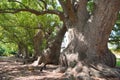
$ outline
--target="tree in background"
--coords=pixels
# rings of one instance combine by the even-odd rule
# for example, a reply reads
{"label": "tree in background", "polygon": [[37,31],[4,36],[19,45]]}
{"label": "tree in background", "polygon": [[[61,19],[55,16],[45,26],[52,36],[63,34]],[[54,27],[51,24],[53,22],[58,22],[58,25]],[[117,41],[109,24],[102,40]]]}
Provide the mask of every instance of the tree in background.
{"label": "tree in background", "polygon": [[[0,24],[2,29],[1,30],[1,38],[2,42],[12,43],[16,43],[14,44],[18,45],[18,55],[23,55],[25,58],[25,56],[29,57],[29,53],[30,53],[32,48],[33,48],[36,50],[33,50],[39,54],[40,53],[36,51],[39,50],[41,53],[42,51],[45,47],[46,42],[45,42],[48,38],[49,37],[50,39],[50,35],[52,38],[55,34],[56,33],[55,30],[55,26],[58,26],[59,24],[58,20],[60,19],[58,17],[53,15],[52,17],[47,16],[49,15],[41,16],[38,17],[33,14],[22,12],[24,13],[19,13],[14,15],[8,14],[1,14],[1,24]],[[37,34],[38,31],[42,31],[42,34]],[[43,44],[42,39],[44,39],[44,43]],[[35,54],[36,53],[32,54],[35,55]],[[37,47],[35,48],[36,45]],[[53,21],[52,19],[53,17]],[[54,31],[55,33],[53,33]],[[48,37],[46,37],[47,35]],[[35,49],[37,48],[39,49]],[[41,25],[43,26],[40,26]],[[44,37],[41,37],[42,36]],[[39,44],[40,43],[42,44]]]}
{"label": "tree in background", "polygon": [[[21,14],[12,15],[8,14],[5,14],[1,15],[1,22],[0,24],[2,29],[3,27],[3,30],[1,32],[2,36],[1,34],[1,38],[2,42],[13,43],[17,45],[18,45],[18,55],[23,55],[25,57],[29,57],[29,53],[28,46],[32,45],[32,36],[34,35],[35,31],[31,30],[27,30],[27,26],[25,25],[26,26],[20,25],[21,21],[20,23],[19,20],[23,21],[23,16],[21,16]],[[19,15],[19,19],[18,17]]]}

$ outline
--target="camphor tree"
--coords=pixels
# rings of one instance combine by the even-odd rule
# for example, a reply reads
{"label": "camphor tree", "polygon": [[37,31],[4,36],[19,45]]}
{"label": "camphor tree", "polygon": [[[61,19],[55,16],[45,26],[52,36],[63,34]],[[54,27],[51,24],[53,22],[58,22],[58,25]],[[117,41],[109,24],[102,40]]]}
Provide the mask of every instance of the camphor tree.
{"label": "camphor tree", "polygon": [[[89,0],[91,1],[85,0],[58,0],[59,3],[57,7],[55,4],[57,4],[57,0],[46,0],[32,1],[30,0],[29,2],[22,0],[20,2],[17,0],[9,0],[10,2],[15,4],[16,2],[17,8],[13,7],[0,9],[0,13],[16,13],[21,11],[25,11],[30,12],[37,15],[50,14],[54,14],[58,15],[63,23],[67,28],[69,35],[69,43],[66,49],[61,53],[60,60],[60,65],[63,67],[65,67],[66,71],[70,77],[76,78],[79,80],[91,80],[93,76],[94,77],[105,77],[103,78],[110,77],[108,78],[115,77],[119,77],[119,73],[118,73],[117,69],[113,68],[115,67],[116,60],[115,57],[110,51],[107,46],[108,39],[111,31],[114,25],[117,18],[118,13],[120,9],[120,0]],[[90,2],[93,1],[92,3],[93,7],[91,11],[89,13],[89,10],[87,8],[89,2]],[[36,7],[31,7],[33,6],[29,4],[32,2],[35,3]]]}
{"label": "camphor tree", "polygon": [[60,1],[61,4],[64,10],[65,12],[66,10],[66,18],[65,23],[67,27],[69,33],[69,39],[70,41],[66,49],[65,49],[61,58],[62,60],[61,62],[63,66],[68,67],[66,68],[71,67],[71,69],[67,69],[68,72],[74,72],[74,76],[77,76],[77,78],[89,79],[90,79],[90,75],[94,76],[105,77],[115,77],[117,76],[118,78],[118,72],[111,68],[114,67],[115,67],[116,61],[115,57],[110,51],[107,46],[108,39],[111,31],[117,18],[117,13],[118,15],[120,2],[119,0],[111,0],[107,1],[103,0],[95,0],[93,1],[94,7],[94,11],[93,9],[91,16],[89,13],[87,9],[86,8],[88,1],[86,0],[79,0],[78,4],[76,5],[77,7],[78,8],[74,7],[73,9],[72,5],[69,0],[66,0],[66,2],[62,1]]}

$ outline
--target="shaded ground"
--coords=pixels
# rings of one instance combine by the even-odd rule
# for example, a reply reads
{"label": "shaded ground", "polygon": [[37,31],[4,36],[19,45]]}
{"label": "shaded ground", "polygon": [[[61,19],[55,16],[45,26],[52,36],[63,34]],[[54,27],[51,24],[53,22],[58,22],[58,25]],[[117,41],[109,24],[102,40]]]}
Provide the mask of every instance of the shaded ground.
{"label": "shaded ground", "polygon": [[[30,64],[23,65],[23,63],[21,62],[17,62],[15,61],[19,61],[21,60],[14,57],[0,57],[0,80],[71,80],[73,79],[64,78],[66,77],[62,74],[64,73],[60,73],[53,71],[55,70],[59,67],[58,66],[52,65],[47,65],[47,69],[42,71],[42,73],[40,70],[41,66],[33,66]],[[108,79],[96,78],[94,76],[93,80],[120,80],[115,78],[111,79],[107,78]]]}
{"label": "shaded ground", "polygon": [[61,80],[65,80],[63,78],[63,74],[61,73],[57,73],[52,70],[55,70],[57,67],[58,66],[48,65],[46,70],[43,70],[41,73],[40,68],[40,66],[34,66],[34,67],[31,65],[30,64],[24,65],[20,62],[16,62],[17,59],[13,57],[5,58],[7,57],[0,57],[0,80],[59,80],[57,79]]}

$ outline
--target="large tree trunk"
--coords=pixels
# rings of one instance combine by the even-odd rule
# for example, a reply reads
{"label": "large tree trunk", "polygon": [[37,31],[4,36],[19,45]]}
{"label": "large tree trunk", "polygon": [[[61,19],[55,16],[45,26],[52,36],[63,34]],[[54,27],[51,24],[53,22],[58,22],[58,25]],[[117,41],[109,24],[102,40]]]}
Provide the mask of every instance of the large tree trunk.
{"label": "large tree trunk", "polygon": [[21,44],[18,44],[18,52],[16,56],[17,57],[22,57],[22,48]]}
{"label": "large tree trunk", "polygon": [[[86,8],[87,2],[87,0],[80,0],[78,10],[76,13],[77,20],[72,20],[75,19],[69,15],[69,19],[66,19],[65,21],[68,31],[69,35],[69,39],[70,41],[67,47],[63,52],[61,55],[60,59],[61,63],[60,63],[62,67],[66,67],[67,70],[65,71],[67,72],[71,75],[76,77],[77,79],[78,80],[91,80],[93,76],[94,77],[115,77],[119,77],[119,75],[115,68],[114,70],[113,67],[115,67],[116,63],[116,59],[114,55],[112,54],[108,48],[107,44],[109,36],[116,20],[120,5],[120,1],[118,0],[95,0],[95,9],[92,15],[89,16],[88,12]],[[74,23],[72,22],[74,21]]]}
{"label": "large tree trunk", "polygon": [[[44,63],[43,67],[47,64],[58,64],[59,62],[60,53],[62,40],[63,40],[65,33],[67,29],[66,30],[66,26],[63,26],[58,32],[54,39],[53,39],[49,42],[47,47],[42,54],[41,58],[40,59],[39,63]],[[42,70],[42,69],[41,68],[41,70]]]}
{"label": "large tree trunk", "polygon": [[34,56],[32,57],[36,58],[41,55],[42,50],[41,52],[40,50],[40,46],[42,45],[43,36],[43,33],[40,29],[35,35],[33,39],[34,51]]}
{"label": "large tree trunk", "polygon": [[29,58],[29,55],[28,46],[21,42],[18,44],[18,50],[17,57],[25,58]]}
{"label": "large tree trunk", "polygon": [[28,46],[26,45],[24,45],[24,51],[23,55],[24,53],[24,58],[27,59],[31,56],[29,56]]}

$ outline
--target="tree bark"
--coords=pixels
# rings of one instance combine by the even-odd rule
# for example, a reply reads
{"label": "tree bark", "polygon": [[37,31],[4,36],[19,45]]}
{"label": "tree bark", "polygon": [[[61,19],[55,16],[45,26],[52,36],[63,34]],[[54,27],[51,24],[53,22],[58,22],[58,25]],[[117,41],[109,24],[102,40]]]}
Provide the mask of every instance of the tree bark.
{"label": "tree bark", "polygon": [[16,56],[17,57],[21,57],[22,55],[22,48],[21,44],[18,44],[18,52]]}
{"label": "tree bark", "polygon": [[75,13],[77,18],[74,22],[71,19],[72,17],[68,15],[67,19],[65,19],[65,23],[67,27],[69,35],[69,39],[70,41],[67,47],[63,52],[60,57],[61,64],[62,68],[63,66],[67,68],[66,72],[67,72],[71,75],[75,76],[75,79],[80,80],[91,80],[92,78],[91,79],[92,75],[94,77],[120,77],[119,73],[114,69],[113,68],[116,64],[116,59],[114,55],[115,54],[112,54],[108,48],[107,44],[109,36],[111,32],[115,22],[117,18],[117,13],[118,15],[120,2],[119,0],[96,0],[94,1],[95,5],[95,9],[92,15],[89,15],[89,14],[86,8],[87,4],[87,0],[80,0],[79,4],[78,2],[79,7],[77,8],[77,12]]}
{"label": "tree bark", "polygon": [[38,58],[36,57],[41,56],[42,52],[41,50],[40,52],[40,47],[42,44],[43,37],[43,33],[40,29],[35,35],[33,39],[34,52],[34,58]]}
{"label": "tree bark", "polygon": [[48,43],[48,47],[46,48],[42,54],[41,58],[39,63],[44,63],[44,67],[46,64],[58,64],[59,62],[60,53],[62,40],[63,40],[66,30],[67,30],[65,24],[58,32],[54,39],[53,39]]}
{"label": "tree bark", "polygon": [[29,58],[29,53],[27,45],[23,44],[25,43],[20,42],[18,45],[18,52],[17,57],[21,57],[26,59]]}

